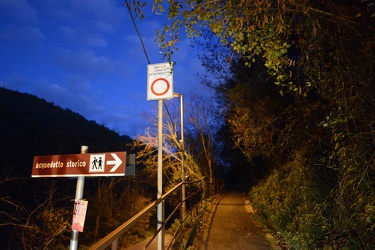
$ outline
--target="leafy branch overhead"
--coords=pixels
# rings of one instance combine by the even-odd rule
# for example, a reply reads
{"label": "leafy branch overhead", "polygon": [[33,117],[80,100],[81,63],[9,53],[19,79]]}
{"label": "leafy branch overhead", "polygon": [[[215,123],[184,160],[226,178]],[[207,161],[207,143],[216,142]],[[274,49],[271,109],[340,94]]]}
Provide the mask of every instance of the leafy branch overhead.
{"label": "leafy branch overhead", "polygon": [[[269,77],[284,90],[300,94],[305,94],[313,87],[319,84],[319,80],[310,75],[319,75],[319,67],[317,61],[329,64],[329,58],[325,61],[327,44],[326,40],[330,39],[322,28],[328,24],[336,29],[338,37],[344,35],[343,30],[349,27],[360,36],[367,36],[370,31],[362,28],[360,24],[363,18],[374,15],[373,2],[369,0],[365,1],[357,1],[349,7],[347,1],[338,1],[280,0],[231,0],[227,1],[217,0],[208,1],[196,0],[172,0],[166,1],[154,0],[152,10],[156,13],[166,13],[169,21],[162,29],[157,31],[157,40],[166,59],[171,60],[173,52],[177,50],[177,44],[182,36],[193,37],[201,37],[203,30],[210,30],[219,38],[222,44],[244,59],[249,67],[257,60],[262,60],[268,71]],[[141,6],[140,1],[134,1],[134,6]]]}
{"label": "leafy branch overhead", "polygon": [[[186,36],[194,39],[194,44],[202,47],[202,64],[206,70],[206,85],[213,87],[216,92],[225,125],[218,131],[226,141],[223,145],[228,152],[226,162],[230,167],[229,175],[242,174],[251,169],[254,187],[250,189],[250,197],[260,216],[283,236],[291,248],[302,249],[330,248],[361,249],[372,249],[374,240],[375,203],[374,158],[374,67],[375,63],[374,44],[375,39],[374,24],[375,19],[374,0],[247,0],[211,1],[191,0],[154,1],[154,12],[166,14],[169,19],[167,24],[157,32],[157,38],[165,57],[170,60],[180,41]],[[233,156],[233,147],[239,150],[247,162],[243,163]],[[248,180],[237,178],[239,186],[246,186]]]}

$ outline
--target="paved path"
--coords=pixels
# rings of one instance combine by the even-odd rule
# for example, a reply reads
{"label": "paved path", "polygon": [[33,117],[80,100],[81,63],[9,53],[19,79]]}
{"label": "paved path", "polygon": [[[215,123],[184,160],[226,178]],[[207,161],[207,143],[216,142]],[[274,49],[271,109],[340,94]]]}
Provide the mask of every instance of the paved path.
{"label": "paved path", "polygon": [[202,232],[196,236],[194,243],[194,249],[201,250],[253,250],[282,249],[277,246],[276,241],[271,234],[266,232],[259,223],[253,220],[251,214],[254,212],[245,194],[237,193],[229,193],[216,199],[212,206]]}
{"label": "paved path", "polygon": [[[150,237],[145,240],[128,248],[124,249],[127,250],[145,250],[145,246],[148,244],[152,237]],[[148,250],[157,250],[157,236],[151,243],[147,249]],[[166,249],[169,245],[172,237],[170,235],[166,234],[164,240],[165,247]]]}

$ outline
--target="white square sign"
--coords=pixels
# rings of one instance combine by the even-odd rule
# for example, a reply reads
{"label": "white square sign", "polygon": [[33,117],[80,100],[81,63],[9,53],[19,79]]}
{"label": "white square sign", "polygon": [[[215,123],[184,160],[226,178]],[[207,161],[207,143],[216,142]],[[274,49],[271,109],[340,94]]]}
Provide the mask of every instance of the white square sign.
{"label": "white square sign", "polygon": [[173,64],[168,62],[167,63],[151,64],[147,66],[147,100],[169,99],[173,98]]}
{"label": "white square sign", "polygon": [[105,154],[91,154],[90,157],[90,165],[89,172],[104,172],[105,170]]}

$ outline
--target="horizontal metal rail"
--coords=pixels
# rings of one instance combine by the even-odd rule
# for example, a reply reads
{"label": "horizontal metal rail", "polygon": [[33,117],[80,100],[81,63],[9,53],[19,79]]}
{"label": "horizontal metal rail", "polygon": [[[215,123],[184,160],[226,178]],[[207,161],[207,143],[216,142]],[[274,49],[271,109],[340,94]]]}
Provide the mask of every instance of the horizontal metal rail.
{"label": "horizontal metal rail", "polygon": [[[175,208],[170,214],[167,219],[165,219],[164,223],[161,228],[158,229],[153,236],[146,245],[144,249],[147,249],[156,237],[158,234],[173,217],[174,215],[182,205],[182,203],[186,202],[188,200],[193,197],[201,191],[203,190],[203,187],[202,187],[198,189],[198,190],[191,194],[183,200],[181,200],[177,206]],[[184,223],[187,218],[191,213],[192,211],[196,206],[196,204],[191,210],[185,217],[180,219],[180,224],[172,237],[171,241],[167,249],[170,249],[177,237],[178,233],[182,233],[181,230]],[[193,184],[198,182],[202,182],[205,178],[202,178],[202,179],[194,181],[190,181],[182,183],[186,185]],[[199,204],[203,199],[203,197],[200,197],[200,199]]]}
{"label": "horizontal metal rail", "polygon": [[[183,185],[190,184],[202,181],[206,178],[201,179],[196,181],[180,183],[178,184],[163,195],[161,197],[150,204],[127,221],[121,225],[102,239],[90,247],[89,250],[103,250],[109,246],[114,242],[117,242],[117,239],[120,237],[136,224],[143,219],[143,217],[147,214],[159,204],[164,201],[175,191]],[[180,206],[182,201],[177,205]],[[163,223],[163,227],[164,227],[166,223]],[[151,239],[154,239],[155,235],[154,237]]]}
{"label": "horizontal metal rail", "polygon": [[[200,199],[190,210],[182,220],[180,224],[176,230],[167,249],[167,250],[171,249],[172,246],[174,241],[176,240],[178,234],[181,233],[182,228],[185,222],[188,218],[189,216],[193,216],[193,212],[199,205],[203,206],[202,205],[203,200],[207,197],[203,197],[203,194],[200,198]],[[184,201],[186,201],[193,197],[201,191],[202,191],[203,188],[198,189],[198,190],[186,197]],[[189,182],[190,184],[198,181],[192,181],[194,182]],[[178,205],[179,207],[183,201]],[[186,246],[181,248],[185,249]],[[147,250],[147,247],[146,248]]]}

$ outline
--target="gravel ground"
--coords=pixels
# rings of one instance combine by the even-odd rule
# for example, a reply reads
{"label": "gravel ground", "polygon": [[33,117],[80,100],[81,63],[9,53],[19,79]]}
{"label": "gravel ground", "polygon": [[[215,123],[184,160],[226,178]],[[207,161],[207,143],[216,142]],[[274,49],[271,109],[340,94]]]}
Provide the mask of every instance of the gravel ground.
{"label": "gravel ground", "polygon": [[194,241],[194,250],[227,250],[231,249],[236,250],[250,250],[281,249],[277,244],[277,242],[271,234],[265,231],[261,224],[252,219],[253,210],[245,193],[229,193],[218,197],[213,202],[210,209],[206,215],[202,227],[197,234]]}

